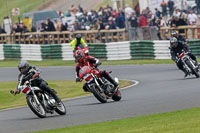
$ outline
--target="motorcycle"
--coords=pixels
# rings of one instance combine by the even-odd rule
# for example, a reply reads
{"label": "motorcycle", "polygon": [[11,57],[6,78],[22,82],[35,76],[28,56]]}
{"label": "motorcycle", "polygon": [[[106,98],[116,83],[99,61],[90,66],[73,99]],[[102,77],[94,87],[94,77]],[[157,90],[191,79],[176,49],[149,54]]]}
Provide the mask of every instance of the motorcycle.
{"label": "motorcycle", "polygon": [[75,48],[74,53],[76,50],[80,50],[83,51],[84,55],[87,56],[89,55],[89,51],[88,47],[84,46],[86,45],[80,44],[79,46]]}
{"label": "motorcycle", "polygon": [[[95,68],[90,68],[89,66],[85,66],[80,69],[79,74],[81,81],[84,80],[85,80],[88,86],[89,91],[102,103],[106,103],[108,99],[114,99],[112,100],[117,101],[121,100],[121,94],[118,88],[113,92],[111,91],[114,87],[114,85],[112,84],[103,77],[100,76],[100,71]],[[114,78],[115,82],[119,83],[118,78]]]}
{"label": "motorcycle", "polygon": [[199,70],[198,71],[199,67],[197,63],[193,60],[188,55],[185,51],[182,51],[182,53],[178,54],[178,58],[177,63],[180,59],[182,61],[184,70],[188,73],[188,75],[194,74],[198,79],[199,77],[199,72],[198,74]]}
{"label": "motorcycle", "polygon": [[[30,81],[26,81],[25,85],[23,85],[20,89],[25,95],[26,93],[26,100],[29,107],[32,111],[36,115],[41,118],[45,118],[46,117],[46,113],[50,113],[53,114],[54,112],[54,111],[61,115],[65,115],[66,114],[66,110],[65,106],[62,101],[58,104],[52,96],[46,92],[42,91],[39,87],[32,87],[31,85],[31,81],[33,80],[28,80]],[[11,90],[10,93],[14,95],[15,95],[13,90]]]}

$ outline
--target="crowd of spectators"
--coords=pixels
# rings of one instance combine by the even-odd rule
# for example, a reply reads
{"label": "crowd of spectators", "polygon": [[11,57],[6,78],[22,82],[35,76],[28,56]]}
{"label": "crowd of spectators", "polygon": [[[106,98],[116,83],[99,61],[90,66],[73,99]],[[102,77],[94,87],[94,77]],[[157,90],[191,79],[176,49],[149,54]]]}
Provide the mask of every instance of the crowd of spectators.
{"label": "crowd of spectators", "polygon": [[[148,7],[140,12],[139,5],[134,8],[130,8],[127,4],[124,10],[120,8],[117,10],[108,5],[105,7],[100,7],[99,10],[93,10],[87,11],[83,9],[80,5],[76,8],[73,4],[70,9],[64,13],[60,11],[58,13],[60,17],[60,20],[53,20],[47,19],[43,21],[37,29],[33,26],[30,32],[35,32],[37,31],[41,32],[48,31],[65,31],[88,30],[103,30],[118,29],[122,29],[126,27],[131,27],[135,28],[140,27],[155,26],[159,29],[160,27],[167,26],[175,27],[185,25],[192,25],[197,24],[198,20],[198,16],[191,10],[187,12],[181,10],[175,7],[175,3],[171,0],[166,1],[164,0],[160,3],[161,11],[157,8],[152,12]],[[22,33],[29,32],[29,31],[25,25],[16,23],[12,27],[12,33],[20,32]],[[75,21],[70,25],[67,23],[61,20],[66,17],[74,17]],[[0,27],[0,33],[5,33],[5,30],[3,30],[3,27]]]}

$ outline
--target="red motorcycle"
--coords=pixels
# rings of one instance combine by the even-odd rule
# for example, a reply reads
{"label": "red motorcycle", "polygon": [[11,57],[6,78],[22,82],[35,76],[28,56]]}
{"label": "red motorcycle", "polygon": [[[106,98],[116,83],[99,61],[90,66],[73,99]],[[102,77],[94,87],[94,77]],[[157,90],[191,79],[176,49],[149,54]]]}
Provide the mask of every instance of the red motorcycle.
{"label": "red motorcycle", "polygon": [[89,55],[89,51],[88,47],[84,46],[86,45],[80,44],[79,46],[75,48],[74,52],[78,50],[79,50],[83,51],[84,55],[88,56]]}
{"label": "red motorcycle", "polygon": [[[88,88],[91,93],[102,103],[106,103],[107,101],[107,99],[113,99],[115,101],[119,101],[121,98],[121,94],[118,88],[117,88],[115,92],[112,92],[114,85],[112,84],[103,77],[101,77],[100,72],[98,69],[94,68],[91,69],[89,66],[85,66],[81,68],[79,72],[79,75],[81,79],[81,81],[84,80],[87,82]],[[115,78],[115,82],[119,83],[118,78]]]}

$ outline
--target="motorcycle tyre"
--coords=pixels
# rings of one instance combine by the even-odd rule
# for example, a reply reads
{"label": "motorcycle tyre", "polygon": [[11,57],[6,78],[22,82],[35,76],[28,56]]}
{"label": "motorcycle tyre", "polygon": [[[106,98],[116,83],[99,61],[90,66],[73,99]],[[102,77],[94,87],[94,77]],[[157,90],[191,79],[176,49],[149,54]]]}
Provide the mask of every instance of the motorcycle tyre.
{"label": "motorcycle tyre", "polygon": [[45,118],[46,117],[46,113],[44,107],[43,107],[41,103],[40,105],[40,109],[42,109],[44,113],[44,114],[39,113],[37,110],[36,111],[32,104],[31,100],[33,99],[31,98],[35,98],[31,95],[29,96],[27,96],[26,99],[27,103],[29,107],[32,111],[32,112],[38,116],[40,118]]}
{"label": "motorcycle tyre", "polygon": [[107,97],[105,97],[101,96],[101,95],[97,90],[96,88],[90,88],[90,90],[97,99],[102,103],[106,103],[107,101]]}
{"label": "motorcycle tyre", "polygon": [[197,77],[195,78],[199,78],[199,72],[198,74],[197,70],[194,69],[189,61],[190,60],[186,60],[185,62],[192,71],[192,73]]}
{"label": "motorcycle tyre", "polygon": [[116,101],[120,101],[122,97],[121,94],[121,93],[118,89],[117,91],[112,97],[113,100]]}

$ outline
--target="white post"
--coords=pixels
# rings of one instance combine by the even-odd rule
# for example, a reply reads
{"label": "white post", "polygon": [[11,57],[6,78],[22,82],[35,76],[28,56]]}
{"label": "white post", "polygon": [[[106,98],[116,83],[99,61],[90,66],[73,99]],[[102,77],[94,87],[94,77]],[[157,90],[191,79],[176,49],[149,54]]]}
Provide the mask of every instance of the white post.
{"label": "white post", "polygon": [[119,0],[112,0],[112,8],[118,10],[117,5],[117,1]]}

